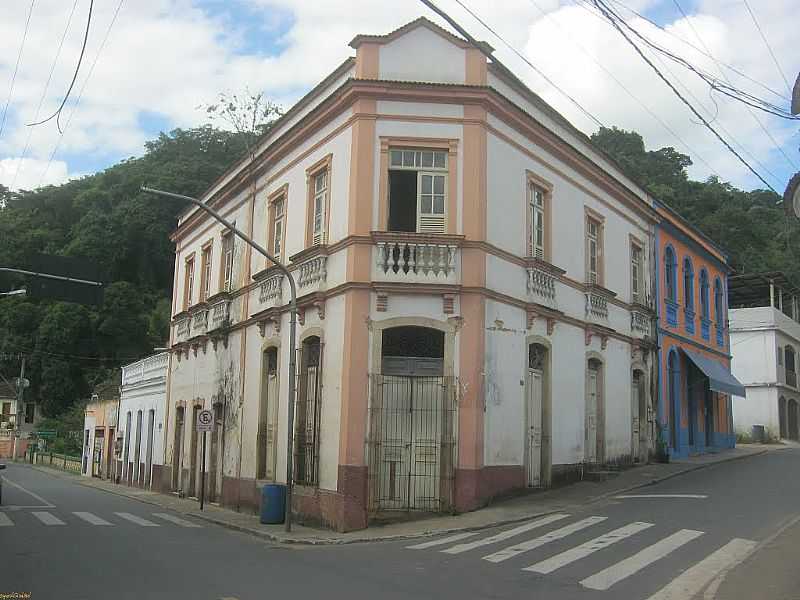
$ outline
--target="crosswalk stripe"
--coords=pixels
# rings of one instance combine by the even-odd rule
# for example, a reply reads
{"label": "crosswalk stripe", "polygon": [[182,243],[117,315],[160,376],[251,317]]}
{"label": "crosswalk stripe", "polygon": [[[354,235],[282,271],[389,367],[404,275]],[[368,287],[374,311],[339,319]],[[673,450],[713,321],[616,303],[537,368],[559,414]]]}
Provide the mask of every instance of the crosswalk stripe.
{"label": "crosswalk stripe", "polygon": [[32,514],[37,518],[44,524],[49,526],[58,525],[66,525],[66,523],[48,512],[42,511],[33,511]]}
{"label": "crosswalk stripe", "polygon": [[651,564],[664,557],[685,544],[701,536],[705,532],[686,529],[682,529],[635,554],[579,582],[585,587],[596,590],[606,590],[618,582],[636,573]]}
{"label": "crosswalk stripe", "polygon": [[127,512],[115,512],[116,515],[122,518],[138,525],[143,526],[158,527],[158,524]]}
{"label": "crosswalk stripe", "polygon": [[634,522],[615,530],[535,564],[525,568],[523,570],[544,574],[549,573],[627,538],[654,525],[650,523]]}
{"label": "crosswalk stripe", "polygon": [[745,559],[756,545],[756,542],[744,539],[734,538],[728,543],[711,554],[701,561],[685,571],[647,600],[681,600],[694,597],[698,593],[722,571],[733,567]]}
{"label": "crosswalk stripe", "polygon": [[472,537],[478,534],[478,532],[465,532],[434,540],[409,546],[406,549],[425,549],[458,541]]}
{"label": "crosswalk stripe", "polygon": [[0,512],[0,526],[13,526],[14,524],[12,520],[5,514],[6,513]]}
{"label": "crosswalk stripe", "polygon": [[512,529],[504,531],[492,536],[471,542],[460,544],[441,551],[450,554],[458,554],[486,545],[493,544],[537,528],[542,527],[554,522],[568,517],[568,514],[552,514]]}
{"label": "crosswalk stripe", "polygon": [[108,526],[113,524],[89,512],[73,512],[74,515],[93,525]]}
{"label": "crosswalk stripe", "polygon": [[593,516],[553,531],[539,537],[501,550],[492,554],[483,557],[483,559],[494,563],[498,563],[504,561],[520,554],[542,546],[553,541],[561,539],[571,534],[608,519],[605,517]]}
{"label": "crosswalk stripe", "polygon": [[153,513],[153,516],[158,517],[165,520],[176,524],[183,527],[192,528],[201,528],[202,526],[180,518],[176,516],[166,513]]}

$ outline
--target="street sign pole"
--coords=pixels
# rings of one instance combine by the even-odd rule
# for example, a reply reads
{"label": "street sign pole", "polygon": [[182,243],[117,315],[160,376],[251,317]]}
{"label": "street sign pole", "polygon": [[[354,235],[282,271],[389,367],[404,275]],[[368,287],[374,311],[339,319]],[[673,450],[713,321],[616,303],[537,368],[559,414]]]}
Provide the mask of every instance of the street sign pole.
{"label": "street sign pole", "polygon": [[202,511],[204,507],[205,483],[205,476],[206,454],[206,442],[207,432],[203,432],[202,436],[202,451],[201,474],[200,504],[200,510]]}
{"label": "street sign pole", "polygon": [[196,431],[202,434],[201,470],[200,505],[201,512],[204,507],[205,483],[206,457],[206,443],[207,433],[213,430],[214,420],[214,413],[210,410],[202,410],[197,414]]}

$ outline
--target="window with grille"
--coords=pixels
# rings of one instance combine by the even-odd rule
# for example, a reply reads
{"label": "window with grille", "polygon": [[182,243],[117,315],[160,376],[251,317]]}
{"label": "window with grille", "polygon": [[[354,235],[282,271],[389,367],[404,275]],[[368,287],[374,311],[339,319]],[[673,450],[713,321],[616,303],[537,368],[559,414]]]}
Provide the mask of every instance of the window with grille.
{"label": "window with grille", "polygon": [[211,273],[212,265],[211,260],[212,250],[211,245],[203,249],[201,257],[201,292],[200,301],[205,301],[211,296]]}
{"label": "window with grille", "polygon": [[528,187],[529,219],[529,255],[541,259],[545,259],[545,191],[537,185],[530,183]]}
{"label": "window with grille", "polygon": [[185,267],[184,306],[185,309],[191,306],[192,300],[194,280],[194,259],[192,258],[186,261]]}
{"label": "window with grille", "polygon": [[234,241],[232,233],[228,233],[223,236],[222,247],[222,290],[225,292],[230,292],[232,288]]}
{"label": "window with grille", "polygon": [[273,214],[273,225],[272,250],[274,256],[280,258],[281,256],[283,244],[284,224],[284,198],[280,197],[274,201],[272,206]]}
{"label": "window with grille", "polygon": [[636,244],[631,244],[631,295],[633,303],[642,303],[643,281],[643,270],[642,257],[643,255],[642,248]]}
{"label": "window with grille", "polygon": [[589,283],[594,284],[600,283],[600,256],[601,252],[600,241],[601,225],[593,219],[587,218],[587,279]]}
{"label": "window with grille", "polygon": [[444,233],[446,225],[448,151],[391,149],[389,171],[389,217],[388,230],[393,231],[402,231],[436,233]]}
{"label": "window with grille", "polygon": [[328,191],[328,170],[326,169],[313,176],[313,212],[312,241],[314,245],[325,243],[325,208]]}
{"label": "window with grille", "polygon": [[310,485],[318,485],[320,420],[322,383],[322,347],[320,338],[314,336],[305,340],[302,345],[298,397],[296,411],[296,453],[295,482]]}

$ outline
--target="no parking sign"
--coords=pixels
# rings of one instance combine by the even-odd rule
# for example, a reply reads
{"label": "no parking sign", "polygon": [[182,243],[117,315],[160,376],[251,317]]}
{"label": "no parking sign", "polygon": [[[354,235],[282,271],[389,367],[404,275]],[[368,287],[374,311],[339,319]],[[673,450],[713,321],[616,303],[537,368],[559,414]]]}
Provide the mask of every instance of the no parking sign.
{"label": "no parking sign", "polygon": [[198,414],[197,419],[196,428],[198,432],[213,432],[213,424],[214,418],[212,410],[201,410]]}

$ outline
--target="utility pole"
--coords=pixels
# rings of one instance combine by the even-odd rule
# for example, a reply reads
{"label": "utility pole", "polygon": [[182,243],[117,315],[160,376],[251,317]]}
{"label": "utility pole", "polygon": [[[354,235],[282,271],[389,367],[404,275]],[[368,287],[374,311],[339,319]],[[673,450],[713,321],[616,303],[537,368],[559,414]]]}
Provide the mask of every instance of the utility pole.
{"label": "utility pole", "polygon": [[273,263],[286,277],[289,283],[290,291],[290,299],[289,308],[290,312],[289,371],[287,442],[287,487],[285,513],[285,528],[286,532],[291,532],[291,506],[293,482],[294,442],[294,411],[296,388],[296,332],[298,312],[296,283],[293,275],[286,266],[259,244],[237,228],[217,211],[199,199],[192,197],[141,186],[141,191],[180,200],[188,201],[210,215],[234,234]]}
{"label": "utility pole", "polygon": [[21,355],[21,362],[19,378],[17,382],[17,398],[15,410],[13,447],[12,452],[12,460],[16,462],[17,448],[17,442],[19,435],[19,426],[20,410],[23,405],[24,395],[24,390],[26,358],[25,355]]}

